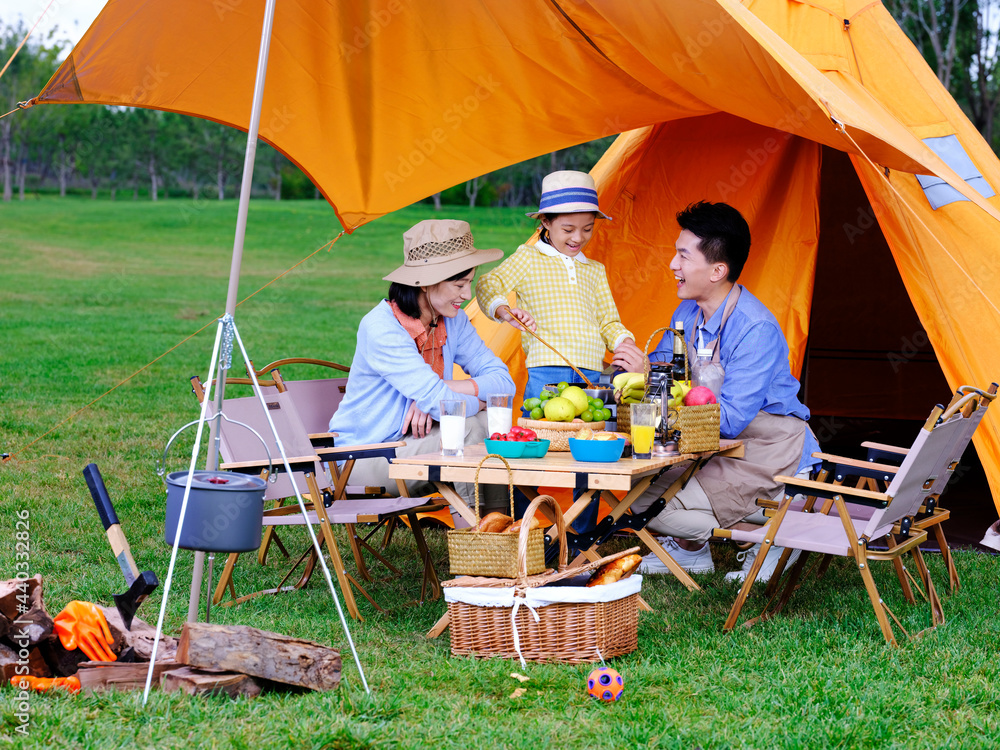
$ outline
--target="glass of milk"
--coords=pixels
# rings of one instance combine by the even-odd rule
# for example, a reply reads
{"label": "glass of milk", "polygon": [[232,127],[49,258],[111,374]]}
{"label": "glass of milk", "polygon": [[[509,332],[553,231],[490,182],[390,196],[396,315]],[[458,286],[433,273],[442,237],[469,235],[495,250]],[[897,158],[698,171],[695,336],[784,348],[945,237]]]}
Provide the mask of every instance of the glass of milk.
{"label": "glass of milk", "polygon": [[487,396],[487,407],[488,435],[496,433],[507,434],[512,428],[512,416],[513,394],[492,394]]}
{"label": "glass of milk", "polygon": [[448,400],[440,400],[440,419],[441,455],[462,457],[464,453],[465,425],[465,412],[466,402],[462,400]]}

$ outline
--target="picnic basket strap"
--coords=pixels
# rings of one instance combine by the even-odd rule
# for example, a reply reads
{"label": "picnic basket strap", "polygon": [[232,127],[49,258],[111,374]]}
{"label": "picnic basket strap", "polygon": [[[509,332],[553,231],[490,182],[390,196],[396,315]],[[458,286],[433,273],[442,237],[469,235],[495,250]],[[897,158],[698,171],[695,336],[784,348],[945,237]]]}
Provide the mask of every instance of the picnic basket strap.
{"label": "picnic basket strap", "polygon": [[568,553],[565,522],[559,503],[550,495],[538,495],[529,505],[524,514],[519,533],[517,556],[519,582],[524,585],[528,576],[527,569],[527,559],[530,530],[530,522],[539,507],[544,504],[548,505],[554,517],[560,549],[558,571],[562,572],[568,567]]}
{"label": "picnic basket strap", "polygon": [[509,501],[510,509],[510,517],[514,518],[514,505],[512,469],[506,459],[498,454],[487,454],[477,465],[474,482],[475,488],[475,509],[476,525],[474,529],[476,532],[480,532],[479,525],[481,520],[479,511],[480,501],[480,496],[479,473],[484,463],[491,458],[497,458],[501,460],[505,466],[508,473]]}

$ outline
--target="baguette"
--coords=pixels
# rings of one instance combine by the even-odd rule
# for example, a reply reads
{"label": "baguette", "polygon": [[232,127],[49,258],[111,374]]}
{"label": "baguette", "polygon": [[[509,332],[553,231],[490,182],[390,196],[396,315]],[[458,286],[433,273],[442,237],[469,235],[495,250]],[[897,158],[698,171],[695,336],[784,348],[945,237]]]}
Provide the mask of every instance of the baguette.
{"label": "baguette", "polygon": [[[506,528],[504,533],[519,533],[523,524],[524,519],[523,518],[513,523],[507,528]],[[529,526],[529,531],[541,527],[538,518],[533,516],[530,521]]]}
{"label": "baguette", "polygon": [[605,564],[596,570],[586,585],[589,587],[609,584],[630,576],[641,562],[642,558],[639,554],[631,554]]}
{"label": "baguette", "polygon": [[477,531],[496,533],[504,532],[512,523],[512,519],[507,515],[497,512],[491,512],[482,519],[477,527]]}

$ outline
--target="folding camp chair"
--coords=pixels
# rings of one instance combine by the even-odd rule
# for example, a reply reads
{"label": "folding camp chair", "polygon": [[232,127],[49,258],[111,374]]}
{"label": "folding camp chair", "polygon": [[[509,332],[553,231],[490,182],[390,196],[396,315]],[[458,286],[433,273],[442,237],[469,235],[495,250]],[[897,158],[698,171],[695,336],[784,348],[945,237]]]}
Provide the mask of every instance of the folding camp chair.
{"label": "folding camp chair", "polygon": [[[391,496],[384,487],[350,485],[349,480],[355,462],[359,459],[384,456],[391,459],[395,453],[385,450],[405,445],[401,442],[353,447],[348,457],[341,451],[336,458],[328,449],[336,447],[336,436],[328,432],[329,420],[345,396],[347,377],[330,377],[314,379],[289,379],[281,372],[284,367],[298,365],[316,366],[346,374],[350,368],[330,361],[311,358],[292,357],[276,360],[255,371],[256,376],[275,389],[289,394],[316,449],[325,460],[335,486],[334,491],[337,498],[385,498]],[[363,550],[378,558],[391,569],[395,570],[369,542],[382,525],[386,530],[379,548],[383,551],[389,546],[398,515],[361,535],[354,523],[346,526],[360,576],[366,580],[372,580],[366,565]],[[418,520],[425,514],[440,510],[447,505],[429,503],[418,511]],[[266,535],[259,552],[260,562],[265,562],[270,538]],[[397,480],[397,490],[400,495],[406,496],[405,483]],[[344,461],[343,466],[339,466],[337,461]]]}
{"label": "folding camp chair", "polygon": [[[410,516],[426,505],[424,499],[407,497],[351,500],[338,498],[320,457],[315,450],[288,394],[281,392],[268,393],[265,402],[292,469],[292,474],[311,510],[305,520],[297,504],[271,508],[264,512],[264,526],[319,524],[322,535],[321,543],[326,545],[349,611],[354,619],[363,619],[357,607],[352,586],[378,609],[383,610],[359,582],[345,570],[330,524],[384,523],[385,519],[401,515]],[[222,409],[228,418],[248,425],[264,438],[267,449],[266,454],[259,440],[244,429],[223,420],[219,430],[223,469],[252,473],[265,472],[270,464],[277,475],[275,482],[268,482],[265,500],[295,497],[295,490],[279,459],[280,453],[257,397],[225,399]],[[219,604],[229,590],[235,604],[263,594],[273,594],[300,588],[307,583],[318,560],[315,550],[311,545],[296,561],[277,587],[237,597],[233,580],[233,571],[239,554],[230,554],[212,601]],[[423,569],[420,599],[440,596],[440,586],[421,531],[417,525],[414,534]],[[327,449],[329,456],[350,455],[350,449]],[[296,583],[286,585],[300,565],[305,567]],[[379,554],[379,558],[398,577],[402,572]],[[386,452],[391,456],[393,448],[385,448]]]}
{"label": "folding camp chair", "polygon": [[[949,592],[954,593],[961,583],[941,524],[950,517],[950,511],[940,506],[940,498],[988,407],[997,394],[997,384],[993,383],[987,391],[969,386],[960,386],[945,410],[945,414],[961,409],[965,418],[963,431],[956,431],[950,444],[944,445],[938,456],[934,459],[931,474],[934,478],[923,504],[913,519],[913,528],[933,531],[949,576]],[[867,449],[867,460],[852,459],[825,453],[812,454],[824,462],[818,479],[836,484],[852,483],[856,488],[877,491],[884,490],[898,471],[898,462],[902,461],[908,452],[906,448],[865,441],[861,446]],[[871,518],[873,507],[848,502],[847,507],[852,517],[858,520]],[[895,563],[904,591],[909,589],[909,584],[902,564],[898,559]],[[799,501],[790,506],[794,511],[807,507],[807,501]],[[826,557],[817,571],[822,575],[831,560]],[[762,506],[776,508],[778,503],[761,501]],[[828,500],[819,512],[830,512]],[[894,539],[890,536],[887,541],[892,544]]]}
{"label": "folding camp chair", "polygon": [[[868,564],[876,560],[896,560],[908,553],[912,555],[930,607],[932,627],[944,622],[941,606],[919,548],[927,536],[926,530],[916,528],[912,520],[926,501],[936,482],[941,453],[950,450],[960,434],[970,439],[969,419],[956,404],[949,411],[940,406],[934,408],[884,492],[782,476],[775,478],[785,484],[785,495],[773,517],[765,525],[751,530],[742,525],[729,529],[715,529],[715,537],[761,544],[761,550],[748,574],[724,625],[724,630],[731,630],[735,625],[759,570],[772,545],[803,551],[787,578],[783,592],[773,611],[768,611],[772,598],[760,616],[749,621],[748,625],[771,616],[782,609],[795,588],[810,553],[848,557],[855,560],[884,637],[889,644],[896,642],[887,613],[902,627],[880,596]],[[830,514],[792,507],[796,492],[809,496],[809,501],[827,500],[831,510]],[[892,533],[897,542],[886,551],[871,550],[868,542]],[[852,518],[847,503],[875,508],[869,518]],[[912,592],[906,598],[913,601]]]}

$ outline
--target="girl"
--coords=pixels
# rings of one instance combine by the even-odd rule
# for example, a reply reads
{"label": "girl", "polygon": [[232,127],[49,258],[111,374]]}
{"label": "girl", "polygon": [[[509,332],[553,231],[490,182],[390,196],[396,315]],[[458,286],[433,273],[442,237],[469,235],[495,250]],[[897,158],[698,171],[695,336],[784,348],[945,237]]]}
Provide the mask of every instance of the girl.
{"label": "girl", "polygon": [[[577,366],[592,383],[599,379],[606,350],[614,352],[613,364],[624,368],[624,362],[643,358],[631,332],[622,325],[603,264],[586,257],[583,252],[593,233],[597,218],[610,219],[598,209],[595,183],[589,174],[576,171],[557,171],[543,179],[539,211],[527,215],[540,221],[540,235],[535,243],[520,246],[516,252],[496,268],[479,279],[476,291],[481,307],[494,320],[507,322],[518,329],[525,328],[538,332],[539,336]],[[522,333],[522,343],[527,359],[528,380],[524,394],[525,399],[539,396],[545,385],[561,382],[579,382],[579,376],[558,356],[527,333]],[[517,307],[510,308],[506,301],[511,290],[517,293]]]}

